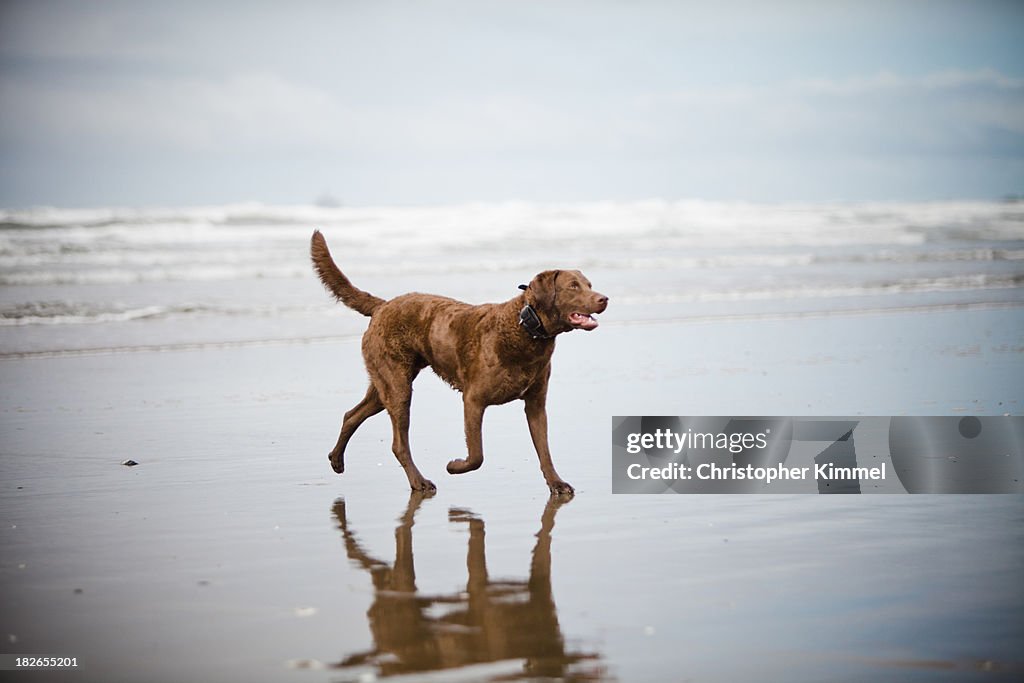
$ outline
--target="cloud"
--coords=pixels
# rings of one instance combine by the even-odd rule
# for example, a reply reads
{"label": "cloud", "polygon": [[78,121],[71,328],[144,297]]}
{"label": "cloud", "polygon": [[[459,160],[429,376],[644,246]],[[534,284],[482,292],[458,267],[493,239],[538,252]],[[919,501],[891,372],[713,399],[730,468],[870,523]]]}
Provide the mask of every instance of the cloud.
{"label": "cloud", "polygon": [[986,68],[972,71],[954,69],[936,72],[916,77],[908,77],[885,71],[870,76],[839,79],[807,79],[794,81],[788,86],[798,91],[839,96],[855,96],[883,92],[902,91],[947,91],[978,87],[989,89],[1018,91],[1024,88],[1024,79],[1016,78],[1001,73],[993,69]]}
{"label": "cloud", "polygon": [[912,155],[957,155],[1024,154],[1024,81],[988,69],[977,71],[942,71],[911,78],[890,72],[843,79],[796,80],[770,85],[689,88],[637,98],[635,136],[649,147],[661,143],[681,152],[709,155],[740,152],[750,155],[829,156],[839,159],[844,155],[886,157]]}
{"label": "cloud", "polygon": [[272,74],[242,74],[221,80],[177,79],[164,80],[134,79],[117,80],[98,86],[6,79],[0,83],[0,99],[5,103],[5,119],[0,128],[0,138],[5,146],[79,147],[116,153],[119,149],[170,150],[204,152],[244,148],[295,149],[343,143],[348,116],[336,97],[322,89],[290,82]]}
{"label": "cloud", "polygon": [[[655,2],[457,3],[439,10],[402,2],[352,3],[98,3],[9,1],[0,4],[0,177],[8,180],[0,195],[17,198],[12,181],[48,197],[56,170],[66,186],[99,202],[130,179],[136,187],[161,185],[155,173],[171,176],[182,197],[197,186],[206,197],[233,175],[247,197],[276,193],[287,178],[296,187],[360,186],[377,198],[430,197],[439,177],[458,197],[533,196],[540,190],[598,197],[624,186],[635,196],[696,192],[733,195],[736,179],[775,188],[783,167],[799,187],[805,176],[898,164],[924,178],[944,164],[943,188],[952,187],[968,160],[998,159],[1007,162],[986,176],[993,193],[1020,192],[1021,175],[1003,170],[1024,164],[1024,65],[1016,48],[1020,11],[1002,3],[922,9],[882,3],[798,4]],[[852,172],[867,189],[877,172]],[[851,186],[843,180],[829,196],[844,196]]]}
{"label": "cloud", "polygon": [[591,164],[659,168],[668,163],[720,166],[723,160],[733,167],[742,159],[759,160],[760,167],[807,158],[835,164],[851,159],[1024,157],[1024,81],[990,69],[974,71],[941,71],[914,77],[888,72],[842,79],[793,80],[771,85],[714,85],[628,94],[611,91],[560,92],[524,89],[470,93],[443,91],[406,100],[368,101],[323,83],[309,84],[264,70],[217,77],[123,76],[82,83],[3,76],[0,85],[6,115],[0,123],[0,150],[35,157],[176,158],[233,158],[266,164],[275,159],[328,158],[342,164],[387,163],[425,168],[447,164],[516,164],[527,167]]}
{"label": "cloud", "polygon": [[[938,159],[954,170],[966,159],[1024,160],[1024,78],[993,68],[939,69],[923,73],[851,62],[845,76],[808,78],[798,74],[814,60],[779,61],[781,53],[754,49],[719,55],[710,47],[679,47],[678,39],[660,43],[614,32],[617,42],[575,38],[565,25],[526,24],[517,32],[491,20],[455,30],[426,15],[431,32],[397,25],[386,12],[363,25],[351,11],[333,15],[338,27],[353,19],[353,27],[338,29],[288,12],[246,13],[235,26],[230,11],[204,20],[145,10],[136,17],[82,10],[75,20],[56,21],[54,12],[40,11],[21,38],[5,30],[0,73],[0,150],[10,174],[18,174],[18,161],[30,159],[47,175],[45,166],[63,166],[70,187],[78,174],[93,174],[93,159],[118,159],[122,175],[145,174],[145,164],[238,169],[277,185],[281,163],[312,169],[305,182],[324,187],[332,177],[420,197],[442,175],[445,187],[494,196],[524,190],[589,183],[597,193],[629,186],[633,195],[689,193],[703,175],[718,174],[698,189],[712,196],[718,186],[731,193],[735,181],[775,188],[784,167],[793,187],[802,184],[801,174],[822,176],[822,169],[861,169],[918,160],[925,175]],[[1001,171],[999,192],[1016,191],[1019,179]],[[761,72],[753,62],[763,53],[776,60]],[[59,28],[50,41],[39,40],[52,20]],[[198,178],[206,186],[223,182],[219,177]],[[850,172],[869,181],[877,172]],[[457,41],[450,50],[440,48],[445,39]]]}
{"label": "cloud", "polygon": [[0,101],[5,102],[5,116],[0,125],[0,146],[56,151],[77,148],[115,153],[133,150],[190,153],[310,151],[375,154],[452,154],[550,150],[576,146],[576,141],[599,138],[600,116],[582,106],[514,92],[473,95],[446,92],[429,99],[385,103],[361,101],[336,90],[300,83],[272,73],[244,73],[220,79],[175,78],[153,79],[116,79],[84,85],[8,78],[0,79]]}

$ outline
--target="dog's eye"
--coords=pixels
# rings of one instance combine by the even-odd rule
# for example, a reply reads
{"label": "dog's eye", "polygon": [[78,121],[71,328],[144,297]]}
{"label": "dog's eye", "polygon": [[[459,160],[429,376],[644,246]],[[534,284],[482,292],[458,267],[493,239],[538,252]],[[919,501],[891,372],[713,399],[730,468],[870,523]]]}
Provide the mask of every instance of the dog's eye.
{"label": "dog's eye", "polygon": [[579,283],[574,281],[568,286],[572,289],[579,289],[580,287]]}

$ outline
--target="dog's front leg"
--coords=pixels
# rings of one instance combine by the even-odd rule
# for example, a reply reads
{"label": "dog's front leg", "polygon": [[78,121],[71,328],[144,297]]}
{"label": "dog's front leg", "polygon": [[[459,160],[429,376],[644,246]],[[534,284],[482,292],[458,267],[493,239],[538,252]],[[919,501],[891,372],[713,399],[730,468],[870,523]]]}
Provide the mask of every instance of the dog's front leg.
{"label": "dog's front leg", "polygon": [[541,386],[533,390],[524,397],[526,415],[532,440],[539,459],[542,472],[552,494],[573,496],[574,492],[573,487],[561,479],[554,468],[548,444],[548,432],[546,410],[546,393],[547,385],[546,380]]}
{"label": "dog's front leg", "polygon": [[464,423],[468,455],[466,459],[453,459],[447,465],[447,471],[452,474],[460,474],[478,469],[483,464],[482,430],[482,423],[483,415],[486,405],[482,402],[467,395],[464,398]]}

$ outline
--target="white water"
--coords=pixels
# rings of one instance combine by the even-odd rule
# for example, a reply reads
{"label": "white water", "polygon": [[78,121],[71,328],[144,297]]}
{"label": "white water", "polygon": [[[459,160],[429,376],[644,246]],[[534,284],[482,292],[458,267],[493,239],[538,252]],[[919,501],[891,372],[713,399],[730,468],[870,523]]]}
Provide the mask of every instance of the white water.
{"label": "white water", "polygon": [[[322,229],[340,266],[360,285],[386,298],[414,288],[476,301],[499,300],[515,295],[515,285],[547,267],[581,268],[613,301],[606,320],[647,320],[674,317],[955,304],[1020,304],[1024,299],[1024,204],[984,202],[816,204],[765,204],[653,201],[575,204],[504,203],[430,207],[331,208],[253,204],[195,208],[74,210],[45,208],[0,213],[0,327],[5,328],[0,353],[167,343],[166,321],[186,322],[188,334],[176,323],[169,342],[211,342],[284,337],[298,339],[359,331],[313,284],[307,256],[308,238],[314,228]],[[51,332],[57,326],[102,327],[76,336]],[[344,322],[326,329],[323,319]]]}

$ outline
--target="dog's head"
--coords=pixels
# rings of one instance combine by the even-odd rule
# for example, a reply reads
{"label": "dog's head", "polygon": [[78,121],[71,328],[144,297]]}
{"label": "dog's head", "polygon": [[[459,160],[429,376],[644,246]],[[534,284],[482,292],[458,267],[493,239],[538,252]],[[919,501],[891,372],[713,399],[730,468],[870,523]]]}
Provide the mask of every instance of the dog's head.
{"label": "dog's head", "polygon": [[607,297],[593,290],[590,282],[579,270],[549,270],[536,275],[525,290],[526,300],[540,316],[545,329],[551,335],[576,329],[593,330],[599,325],[593,315],[606,311],[608,301]]}

